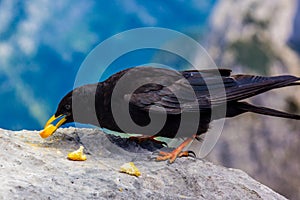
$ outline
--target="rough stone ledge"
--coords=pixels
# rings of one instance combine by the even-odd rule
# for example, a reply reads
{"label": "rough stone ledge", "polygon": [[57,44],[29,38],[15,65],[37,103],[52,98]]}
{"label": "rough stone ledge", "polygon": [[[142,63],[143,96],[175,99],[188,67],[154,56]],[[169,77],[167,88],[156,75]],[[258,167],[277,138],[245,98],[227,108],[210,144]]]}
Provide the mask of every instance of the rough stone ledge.
{"label": "rough stone ledge", "polygon": [[[241,199],[286,199],[267,187],[256,181],[240,170],[217,166],[204,160],[189,158],[180,158],[170,165],[165,162],[157,162],[152,159],[153,154],[145,150],[141,153],[129,152],[111,143],[102,131],[94,129],[83,129],[68,128],[60,129],[51,137],[45,140],[39,137],[39,131],[11,131],[0,129],[0,156],[1,160],[0,167],[0,199],[72,199],[105,199],[109,198],[118,199]],[[88,159],[82,162],[78,161],[71,161],[66,158],[68,152],[76,150],[79,146],[79,141],[87,148]],[[120,165],[130,161],[134,162],[141,172],[141,177],[135,177],[119,172]]]}

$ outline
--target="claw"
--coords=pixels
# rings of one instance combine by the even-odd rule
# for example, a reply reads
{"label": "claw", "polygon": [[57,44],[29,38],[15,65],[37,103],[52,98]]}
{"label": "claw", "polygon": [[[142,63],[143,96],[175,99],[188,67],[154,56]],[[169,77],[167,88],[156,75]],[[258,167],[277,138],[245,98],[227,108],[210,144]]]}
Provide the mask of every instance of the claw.
{"label": "claw", "polygon": [[180,152],[178,156],[179,157],[191,157],[196,158],[196,154],[192,151],[182,151],[184,152]]}
{"label": "claw", "polygon": [[192,151],[187,151],[189,152],[189,156],[195,158],[197,157],[195,153]]}

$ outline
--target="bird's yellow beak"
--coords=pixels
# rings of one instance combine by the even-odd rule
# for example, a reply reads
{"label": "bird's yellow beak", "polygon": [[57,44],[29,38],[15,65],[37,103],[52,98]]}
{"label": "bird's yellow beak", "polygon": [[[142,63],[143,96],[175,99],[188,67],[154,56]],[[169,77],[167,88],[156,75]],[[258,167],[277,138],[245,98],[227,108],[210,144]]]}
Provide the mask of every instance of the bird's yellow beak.
{"label": "bird's yellow beak", "polygon": [[[66,116],[60,115],[56,117],[55,116],[54,114],[47,122],[44,127],[44,129],[40,132],[40,136],[43,138],[46,138],[53,134],[67,119],[66,120]],[[56,125],[51,124],[51,123],[60,118],[61,117],[62,117],[57,123]]]}

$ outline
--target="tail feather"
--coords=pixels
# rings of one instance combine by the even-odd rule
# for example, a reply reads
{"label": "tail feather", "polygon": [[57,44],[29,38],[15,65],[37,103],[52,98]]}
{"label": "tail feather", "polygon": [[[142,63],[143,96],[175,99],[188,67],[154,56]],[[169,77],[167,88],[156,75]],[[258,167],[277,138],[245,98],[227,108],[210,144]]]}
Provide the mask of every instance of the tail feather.
{"label": "tail feather", "polygon": [[292,114],[284,112],[269,108],[263,107],[261,107],[255,106],[245,102],[238,102],[238,108],[243,111],[246,112],[251,112],[259,114],[267,115],[272,116],[286,118],[300,120],[300,115]]}
{"label": "tail feather", "polygon": [[298,77],[287,75],[268,77],[257,76],[247,75],[233,75],[232,77],[236,81],[236,86],[229,85],[224,84],[225,88],[226,95],[223,95],[223,93],[215,94],[211,100],[212,103],[216,105],[222,103],[226,101],[229,102],[233,102],[238,101],[255,96],[256,95],[266,92],[270,90],[289,86],[300,85],[300,78]]}
{"label": "tail feather", "polygon": [[291,83],[285,86],[295,86],[300,85],[300,82],[293,82],[295,83]]}

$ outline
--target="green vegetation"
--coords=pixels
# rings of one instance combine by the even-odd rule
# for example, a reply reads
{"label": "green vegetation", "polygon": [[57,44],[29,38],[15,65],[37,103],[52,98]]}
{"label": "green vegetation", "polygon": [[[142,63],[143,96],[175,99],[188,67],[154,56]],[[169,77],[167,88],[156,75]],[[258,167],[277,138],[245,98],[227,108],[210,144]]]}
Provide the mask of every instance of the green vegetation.
{"label": "green vegetation", "polygon": [[271,62],[271,60],[275,59],[275,54],[269,46],[267,42],[260,41],[257,36],[254,36],[248,40],[238,40],[230,44],[228,48],[235,53],[235,58],[237,63],[250,68],[262,74],[267,74],[268,70],[268,67]]}

